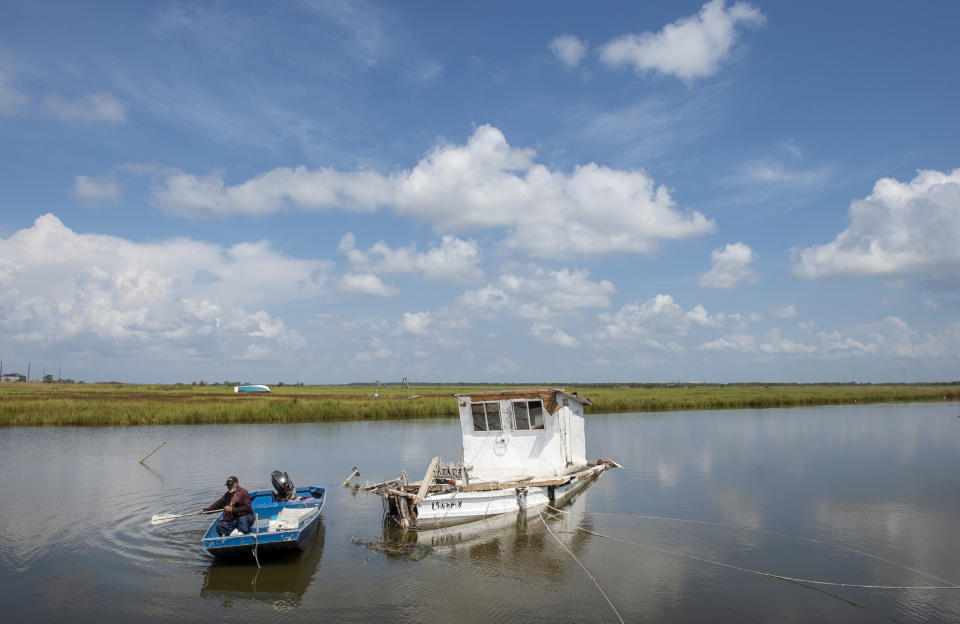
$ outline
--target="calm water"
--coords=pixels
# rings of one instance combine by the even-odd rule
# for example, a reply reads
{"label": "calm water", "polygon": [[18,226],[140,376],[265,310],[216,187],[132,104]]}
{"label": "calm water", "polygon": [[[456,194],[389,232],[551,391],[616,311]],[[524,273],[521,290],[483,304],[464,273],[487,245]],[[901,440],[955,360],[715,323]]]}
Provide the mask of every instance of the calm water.
{"label": "calm water", "polygon": [[[403,468],[418,476],[435,453],[454,460],[460,446],[457,420],[380,423],[0,430],[0,614],[5,621],[98,622],[109,619],[155,621],[374,621],[616,621],[616,616],[565,546],[592,572],[624,620],[632,622],[774,621],[783,622],[960,622],[960,589],[868,589],[801,584],[747,573],[718,563],[799,578],[871,585],[938,586],[960,583],[960,404],[937,404],[587,416],[588,456],[615,458],[626,468],[605,473],[568,507],[546,522],[563,546],[546,530],[540,515],[419,536],[436,547],[423,558],[377,551],[351,541],[384,539],[380,499],[335,486],[358,464],[363,479],[393,478]],[[269,473],[277,468],[288,471],[298,485],[331,485],[319,537],[306,554],[257,568],[253,563],[215,564],[198,543],[209,519],[190,518],[158,526],[148,524],[154,513],[190,511],[209,504],[221,493],[224,476],[235,473],[249,490],[269,487]],[[168,443],[143,466],[136,462],[163,439]]]}

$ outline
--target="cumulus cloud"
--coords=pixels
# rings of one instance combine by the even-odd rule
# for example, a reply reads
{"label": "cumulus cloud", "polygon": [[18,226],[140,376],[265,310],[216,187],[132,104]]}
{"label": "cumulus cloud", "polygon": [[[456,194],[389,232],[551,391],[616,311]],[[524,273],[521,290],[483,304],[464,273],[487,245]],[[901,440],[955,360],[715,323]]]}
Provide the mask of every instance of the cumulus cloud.
{"label": "cumulus cloud", "polygon": [[45,107],[48,112],[63,121],[73,122],[108,123],[126,123],[126,107],[110,93],[97,93],[70,100],[58,95],[49,95],[45,101]]}
{"label": "cumulus cloud", "polygon": [[487,285],[479,289],[467,291],[458,299],[463,308],[481,316],[493,317],[503,312],[510,316],[524,318],[537,318],[554,314],[568,314],[584,308],[603,308],[611,305],[610,296],[617,291],[612,283],[606,280],[596,282],[589,280],[589,272],[585,269],[565,269],[554,270],[530,265],[522,270],[502,274],[496,283]]}
{"label": "cumulus cloud", "polygon": [[90,177],[82,175],[75,175],[71,195],[80,199],[92,201],[110,201],[118,199],[120,195],[120,188],[117,182],[110,177]]}
{"label": "cumulus cloud", "polygon": [[581,40],[575,36],[566,34],[555,37],[550,43],[548,48],[561,62],[569,67],[576,67],[587,53],[587,45]]}
{"label": "cumulus cloud", "polygon": [[733,244],[727,244],[723,249],[716,249],[711,252],[711,268],[705,273],[699,276],[698,281],[699,285],[710,288],[725,289],[733,288],[742,281],[756,281],[759,277],[750,265],[753,261],[754,257],[752,249],[741,241]]}
{"label": "cumulus cloud", "polygon": [[960,168],[950,172],[920,171],[912,181],[903,183],[891,178],[880,179],[875,185],[872,194],[866,198],[852,202],[849,212],[851,224],[830,243],[793,250],[794,275],[809,280],[871,276],[892,278],[919,275],[940,275],[960,272],[960,194]]}
{"label": "cumulus cloud", "polygon": [[404,313],[398,329],[400,333],[418,336],[425,336],[433,323],[432,314],[428,311],[417,313]]}
{"label": "cumulus cloud", "polygon": [[765,335],[764,340],[759,346],[760,351],[767,354],[812,354],[817,352],[817,347],[810,345],[793,341],[793,340],[783,337],[781,330],[777,328],[773,328]]}
{"label": "cumulus cloud", "polygon": [[748,334],[730,334],[702,344],[698,347],[700,350],[711,351],[721,351],[752,352],[755,350],[755,340],[753,336]]}
{"label": "cumulus cloud", "polygon": [[465,145],[440,145],[426,155],[413,169],[389,175],[367,171],[343,172],[330,169],[278,168],[235,186],[225,185],[222,172],[199,176],[183,173],[168,175],[153,191],[153,200],[164,210],[185,216],[208,217],[238,214],[262,215],[295,207],[309,210],[340,209],[369,212],[385,205],[396,214],[431,223],[437,232],[448,233],[496,228],[506,230],[505,246],[534,257],[566,258],[572,255],[591,256],[622,252],[653,253],[664,240],[686,239],[714,231],[714,223],[699,212],[685,213],[678,211],[666,188],[659,186],[641,170],[618,170],[591,163],[577,167],[571,172],[552,171],[534,161],[534,150],[510,147],[500,129],[487,125],[478,128]]}
{"label": "cumulus cloud", "polygon": [[[110,236],[75,233],[52,214],[39,217],[32,227],[20,230],[0,242],[0,336],[13,342],[46,344],[73,343],[104,352],[135,347],[205,356],[265,353],[269,350],[302,348],[306,343],[300,334],[257,306],[314,297],[322,292],[329,266],[321,261],[288,258],[271,249],[268,243],[245,243],[227,247],[183,238],[141,244]],[[261,345],[261,351],[247,351],[251,345]]]}
{"label": "cumulus cloud", "polygon": [[769,308],[772,315],[778,318],[786,320],[792,319],[798,317],[798,312],[796,306],[793,304],[785,304],[783,305],[771,305]]}
{"label": "cumulus cloud", "polygon": [[394,297],[398,292],[396,288],[383,283],[381,279],[375,275],[367,273],[359,274],[351,273],[347,273],[338,280],[337,289],[342,292],[354,295],[381,297]]}
{"label": "cumulus cloud", "polygon": [[340,241],[338,248],[341,253],[345,254],[355,269],[376,273],[398,274],[409,273],[420,273],[429,280],[450,283],[475,281],[483,277],[483,271],[477,266],[481,258],[479,247],[475,241],[459,239],[451,235],[443,236],[439,245],[434,244],[424,252],[418,252],[415,244],[400,248],[391,248],[381,240],[365,251],[356,248],[356,236],[349,231]]}
{"label": "cumulus cloud", "polygon": [[557,346],[565,348],[571,348],[579,346],[579,341],[575,338],[569,335],[560,329],[548,324],[539,322],[533,324],[529,333],[536,341],[548,346]]}
{"label": "cumulus cloud", "polygon": [[612,66],[630,65],[639,73],[655,71],[689,81],[714,75],[729,56],[744,27],[755,27],[764,23],[765,18],[759,10],[747,3],[739,2],[728,8],[725,0],[711,0],[702,7],[697,15],[685,17],[665,26],[660,32],[622,35],[601,47],[601,60]]}
{"label": "cumulus cloud", "polygon": [[693,325],[705,327],[721,327],[724,321],[723,314],[709,315],[704,307],[699,305],[689,311],[684,311],[670,295],[660,294],[644,303],[636,302],[627,304],[614,314],[600,314],[602,326],[596,333],[596,339],[606,341],[629,341],[640,340],[651,346],[662,346],[658,339],[662,336],[682,336],[687,334]]}
{"label": "cumulus cloud", "polygon": [[[747,333],[729,334],[702,344],[698,348],[705,351],[727,351],[766,357],[771,355],[784,356],[813,356],[827,360],[865,358],[872,359],[933,360],[954,355],[960,347],[960,323],[956,323],[941,332],[921,332],[910,327],[908,323],[899,317],[889,316],[880,321],[853,326],[843,331],[821,331],[816,333],[817,344],[810,344],[785,337],[779,328],[770,329],[761,340]],[[806,331],[813,330],[812,324],[799,329]]]}

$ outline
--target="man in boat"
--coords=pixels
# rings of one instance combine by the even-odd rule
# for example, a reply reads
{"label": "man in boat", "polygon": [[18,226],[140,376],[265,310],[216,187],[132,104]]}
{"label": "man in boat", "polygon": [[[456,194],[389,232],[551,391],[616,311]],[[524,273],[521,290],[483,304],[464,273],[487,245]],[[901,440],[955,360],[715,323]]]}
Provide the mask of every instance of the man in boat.
{"label": "man in boat", "polygon": [[249,492],[244,488],[240,487],[236,476],[229,476],[226,481],[227,492],[211,505],[199,511],[198,514],[223,508],[223,518],[216,526],[217,531],[220,536],[228,536],[235,528],[242,533],[249,533],[255,518],[252,512],[252,507]]}

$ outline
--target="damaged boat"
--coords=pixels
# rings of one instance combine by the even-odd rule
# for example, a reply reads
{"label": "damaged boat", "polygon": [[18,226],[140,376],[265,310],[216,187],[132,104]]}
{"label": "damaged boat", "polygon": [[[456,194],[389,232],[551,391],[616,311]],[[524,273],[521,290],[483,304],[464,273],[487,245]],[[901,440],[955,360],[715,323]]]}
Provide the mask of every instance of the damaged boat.
{"label": "damaged boat", "polygon": [[457,395],[462,436],[461,458],[457,463],[444,464],[435,456],[421,482],[409,482],[404,471],[398,479],[366,486],[361,489],[381,495],[387,517],[403,528],[419,529],[440,527],[562,502],[587,485],[603,471],[620,465],[610,459],[586,460],[584,407],[593,404],[585,397],[559,388],[482,392]]}

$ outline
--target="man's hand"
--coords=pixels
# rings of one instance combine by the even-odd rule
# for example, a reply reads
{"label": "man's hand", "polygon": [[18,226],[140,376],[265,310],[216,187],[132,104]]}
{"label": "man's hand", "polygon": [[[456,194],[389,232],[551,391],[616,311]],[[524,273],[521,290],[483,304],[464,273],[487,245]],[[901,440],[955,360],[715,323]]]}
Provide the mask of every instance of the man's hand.
{"label": "man's hand", "polygon": [[197,512],[198,515],[202,515],[204,512],[204,510],[202,509]]}
{"label": "man's hand", "polygon": [[224,509],[227,512],[232,512],[233,510],[232,506],[228,505],[229,506],[225,506]]}

